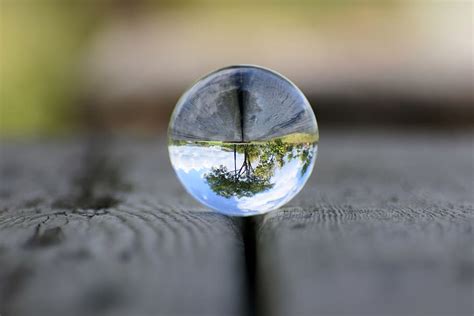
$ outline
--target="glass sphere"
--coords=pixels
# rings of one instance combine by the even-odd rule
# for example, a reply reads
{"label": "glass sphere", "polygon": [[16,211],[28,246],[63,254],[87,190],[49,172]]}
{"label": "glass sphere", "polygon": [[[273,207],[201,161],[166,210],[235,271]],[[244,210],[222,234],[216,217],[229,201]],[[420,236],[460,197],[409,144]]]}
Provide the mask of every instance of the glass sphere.
{"label": "glass sphere", "polygon": [[317,153],[318,133],[316,118],[308,101],[299,89],[285,77],[273,71],[261,67],[246,65],[236,65],[217,70],[197,81],[179,100],[172,115],[168,132],[169,141],[168,145],[171,163],[179,179],[187,191],[201,203],[217,211],[228,215],[245,216],[265,213],[280,207],[292,199],[302,188],[311,174]]}

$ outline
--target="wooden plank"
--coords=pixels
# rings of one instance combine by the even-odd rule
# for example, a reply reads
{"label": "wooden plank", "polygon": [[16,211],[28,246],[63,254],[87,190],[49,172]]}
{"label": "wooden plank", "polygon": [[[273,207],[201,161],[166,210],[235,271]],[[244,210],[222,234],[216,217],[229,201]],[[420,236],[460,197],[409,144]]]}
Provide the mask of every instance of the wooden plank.
{"label": "wooden plank", "polygon": [[473,154],[472,135],[451,135],[383,134],[344,132],[323,136],[315,173],[302,193],[286,207],[265,216],[258,229],[257,241],[259,288],[261,306],[266,315],[472,315],[474,311],[474,259]]}
{"label": "wooden plank", "polygon": [[1,144],[2,198],[0,214],[0,314],[5,315],[228,315],[242,314],[246,307],[243,248],[239,225],[231,219],[211,212],[199,206],[186,195],[173,175],[169,165],[164,142],[144,142],[120,141],[115,144],[101,143],[85,148],[81,143],[76,145],[48,143]]}

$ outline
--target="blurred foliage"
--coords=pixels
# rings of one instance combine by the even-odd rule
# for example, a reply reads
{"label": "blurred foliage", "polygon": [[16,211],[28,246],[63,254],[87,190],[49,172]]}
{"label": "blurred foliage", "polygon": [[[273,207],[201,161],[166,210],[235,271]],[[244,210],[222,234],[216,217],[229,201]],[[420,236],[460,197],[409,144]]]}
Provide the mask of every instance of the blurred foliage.
{"label": "blurred foliage", "polygon": [[[246,61],[264,61],[295,76],[312,95],[336,95],[341,92],[341,84],[348,83],[344,91],[359,107],[358,94],[354,98],[347,86],[352,87],[379,77],[379,71],[387,71],[381,78],[380,88],[390,86],[387,91],[397,93],[399,88],[409,96],[417,89],[421,95],[429,95],[439,75],[465,68],[459,50],[468,32],[460,32],[465,24],[453,22],[464,19],[464,6],[440,5],[420,1],[410,2],[399,0],[244,0],[240,1],[204,0],[0,0],[0,137],[56,134],[87,126],[88,115],[82,117],[79,112],[82,99],[90,100],[91,113],[100,113],[98,105],[105,105],[101,118],[110,119],[105,125],[122,126],[136,116],[138,126],[164,124],[166,118],[161,121],[153,119],[167,116],[157,104],[160,100],[170,108],[175,93],[211,66]],[[451,74],[439,87],[462,87],[463,77]],[[337,117],[352,109],[336,98],[339,107],[326,107]],[[88,77],[80,77],[84,70],[100,69]],[[374,89],[371,100],[378,105],[378,89]],[[319,74],[328,78],[312,85]],[[397,86],[404,78],[411,80],[409,84]],[[195,54],[191,61],[187,61],[190,50]],[[472,51],[472,45],[466,45],[466,53]],[[462,62],[450,64],[455,59]]]}
{"label": "blurred foliage", "polygon": [[111,16],[118,12],[127,17],[137,12],[149,12],[162,13],[166,10],[173,10],[177,9],[191,13],[197,8],[204,9],[199,11],[202,19],[221,17],[225,22],[224,28],[234,27],[228,21],[227,16],[236,14],[243,17],[254,17],[264,21],[279,19],[301,23],[305,21],[315,21],[314,16],[335,8],[342,8],[351,1],[346,0],[328,1],[314,1],[266,0],[260,1],[246,0],[238,2],[211,0],[119,0],[93,1],[69,0],[58,1],[49,0],[1,0],[0,5],[0,136],[13,136],[57,133],[63,131],[70,131],[79,121],[75,112],[77,99],[81,97],[77,73],[81,65],[82,54],[87,48],[87,40]]}
{"label": "blurred foliage", "polygon": [[74,122],[70,117],[76,77],[74,75],[85,39],[92,29],[97,18],[99,10],[90,10],[90,7],[70,3],[28,2],[4,1],[0,5],[0,135],[7,136],[42,133],[50,133],[69,130]]}

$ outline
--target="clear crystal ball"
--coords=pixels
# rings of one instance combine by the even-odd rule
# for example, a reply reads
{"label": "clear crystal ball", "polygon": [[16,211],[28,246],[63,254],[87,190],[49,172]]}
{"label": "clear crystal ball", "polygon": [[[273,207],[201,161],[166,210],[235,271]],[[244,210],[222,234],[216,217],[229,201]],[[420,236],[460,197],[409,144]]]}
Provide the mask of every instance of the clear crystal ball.
{"label": "clear crystal ball", "polygon": [[170,121],[168,134],[169,140],[168,146],[171,163],[179,179],[188,192],[201,203],[221,213],[239,216],[245,216],[265,213],[280,207],[292,199],[303,187],[310,175],[316,158],[319,134],[316,119],[311,107],[304,95],[292,82],[276,72],[256,66],[238,65],[220,69],[202,78],[183,94],[175,108]]}

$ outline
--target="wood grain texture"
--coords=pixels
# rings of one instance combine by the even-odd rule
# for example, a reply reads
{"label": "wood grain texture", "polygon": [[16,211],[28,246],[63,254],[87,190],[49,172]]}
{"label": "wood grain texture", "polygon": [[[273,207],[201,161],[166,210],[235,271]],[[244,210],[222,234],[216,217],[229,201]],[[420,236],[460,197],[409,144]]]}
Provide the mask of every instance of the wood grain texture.
{"label": "wood grain texture", "polygon": [[[239,221],[209,211],[200,206],[187,195],[172,173],[163,141],[123,139],[88,142],[2,143],[0,161],[0,314],[11,315],[244,315],[248,313],[243,241]],[[356,133],[343,131],[322,136],[316,170],[309,183],[299,196],[282,209],[262,217],[257,229],[256,243],[257,269],[251,273],[255,279],[258,309],[261,315],[470,315],[474,309],[472,303],[474,277],[473,160],[472,136]],[[249,234],[247,242],[254,240]]]}
{"label": "wood grain texture", "polygon": [[200,80],[183,95],[174,110],[169,131],[171,137],[176,140],[202,141],[207,140],[234,142],[264,140],[268,140],[285,136],[294,133],[318,134],[314,115],[308,102],[302,93],[291,83],[274,72],[254,66],[239,65],[225,68],[211,74]]}
{"label": "wood grain texture", "polygon": [[461,136],[434,135],[354,133],[344,131],[336,134],[323,135],[315,172],[303,192],[286,207],[265,216],[258,229],[257,241],[259,289],[263,312],[267,315],[473,315],[474,271],[473,151],[472,134]]}
{"label": "wood grain texture", "polygon": [[238,315],[245,312],[245,288],[243,248],[238,222],[202,208],[185,195],[171,171],[163,142],[147,141],[143,142],[123,141],[113,143],[93,141],[92,147],[81,142],[65,143],[46,143],[2,144],[1,157],[0,262],[0,314],[6,315]]}

